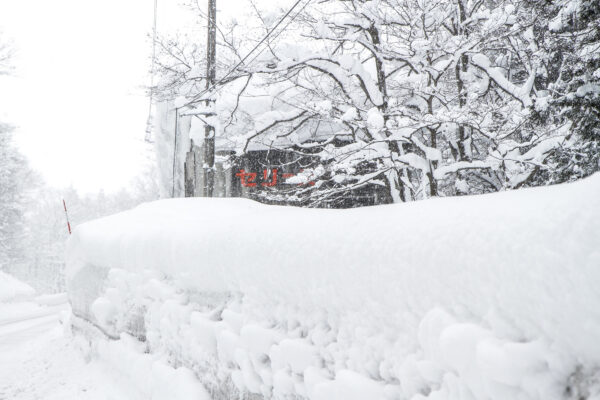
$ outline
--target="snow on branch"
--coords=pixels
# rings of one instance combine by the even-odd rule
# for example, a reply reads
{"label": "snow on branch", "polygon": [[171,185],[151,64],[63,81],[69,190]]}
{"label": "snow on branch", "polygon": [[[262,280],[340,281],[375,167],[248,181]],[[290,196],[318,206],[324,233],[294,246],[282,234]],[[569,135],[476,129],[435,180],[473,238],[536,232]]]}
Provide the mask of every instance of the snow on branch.
{"label": "snow on branch", "polygon": [[[294,110],[286,112],[278,111],[274,111],[263,114],[259,123],[259,128],[252,131],[243,137],[244,143],[243,152],[246,152],[251,141],[255,138],[265,133],[276,126],[283,123],[292,122],[309,113],[305,110],[299,112]],[[296,129],[299,127],[297,126],[291,129]]]}
{"label": "snow on branch", "polygon": [[443,179],[447,174],[454,173],[460,170],[467,169],[484,169],[492,167],[488,163],[481,161],[476,161],[470,162],[464,161],[460,161],[455,163],[437,168],[433,174],[435,179]]}
{"label": "snow on branch", "polygon": [[471,62],[476,66],[484,71],[501,89],[521,102],[524,107],[528,107],[532,105],[532,101],[530,95],[533,85],[537,69],[533,68],[526,82],[520,87],[512,83],[505,77],[500,68],[494,67],[491,66],[491,62],[488,57],[483,54],[479,53],[471,56]]}

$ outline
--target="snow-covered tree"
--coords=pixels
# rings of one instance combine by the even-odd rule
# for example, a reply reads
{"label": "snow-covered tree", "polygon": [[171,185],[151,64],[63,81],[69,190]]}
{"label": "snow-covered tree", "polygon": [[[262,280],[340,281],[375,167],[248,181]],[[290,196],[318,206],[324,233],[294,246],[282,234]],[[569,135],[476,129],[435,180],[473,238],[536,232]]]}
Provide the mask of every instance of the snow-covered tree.
{"label": "snow-covered tree", "polygon": [[130,186],[115,193],[106,193],[102,190],[97,193],[82,195],[73,187],[61,189],[49,187],[40,179],[30,180],[30,188],[27,194],[26,215],[22,216],[23,231],[21,240],[23,247],[22,261],[14,274],[18,276],[42,292],[51,292],[64,291],[64,259],[65,245],[69,235],[62,200],[65,199],[68,209],[70,222],[73,229],[87,221],[133,208],[143,202],[157,200],[158,194],[153,167],[133,180]]}
{"label": "snow-covered tree", "polygon": [[582,178],[600,170],[600,3],[593,1],[558,1],[554,2],[532,2],[540,17],[536,26],[547,56],[542,71],[536,83],[546,94],[545,100],[537,109],[533,120],[541,126],[547,126],[549,121],[556,121],[568,125],[568,134],[564,142],[550,151],[544,163],[535,169],[526,183],[530,186],[534,186],[551,183],[560,183]]}
{"label": "snow-covered tree", "polygon": [[0,270],[9,270],[18,267],[23,262],[26,249],[24,241],[25,233],[24,217],[26,212],[26,205],[27,199],[26,192],[27,182],[31,174],[26,161],[17,149],[12,140],[12,128],[6,124],[0,123]]}
{"label": "snow-covered tree", "polygon": [[[172,65],[163,71],[163,82],[176,82],[163,90],[188,119],[179,121],[180,141],[194,136],[198,122],[207,111],[200,104],[208,95],[218,99],[210,117],[217,121],[217,140],[227,140],[240,156],[253,148],[277,148],[299,159],[309,157],[314,161],[294,180],[315,184],[289,188],[287,195],[309,205],[330,205],[361,190],[385,192],[380,202],[410,201],[429,197],[484,193],[568,179],[549,173],[581,177],[598,167],[590,158],[597,157],[598,14],[594,2],[479,1],[455,0],[432,2],[421,0],[328,0],[303,4],[300,10],[291,14],[283,30],[275,31],[256,54],[231,72],[222,64],[219,73],[228,74],[209,95],[200,84],[201,57],[188,57],[181,44],[171,46],[166,58]],[[221,38],[227,66],[232,64],[243,51],[261,38],[257,23],[268,33],[285,11],[260,10],[256,2],[251,3],[257,17],[246,31],[237,25]],[[164,136],[173,139],[174,119],[162,118]],[[171,157],[173,172],[181,168],[176,156]]]}
{"label": "snow-covered tree", "polygon": [[[15,267],[23,261],[24,251],[24,245],[23,241],[25,230],[23,220],[25,212],[25,182],[28,178],[30,172],[26,161],[15,146],[13,142],[13,128],[0,120],[0,270],[7,270]],[[13,51],[0,34],[0,75],[9,73],[12,68],[11,59]]]}
{"label": "snow-covered tree", "polygon": [[14,53],[14,49],[10,43],[3,38],[2,32],[0,32],[0,75],[4,75],[8,74],[13,71],[13,66],[11,61]]}
{"label": "snow-covered tree", "polygon": [[[280,102],[296,109],[298,118],[312,118],[336,126],[332,134],[345,138],[346,144],[320,146],[319,156],[324,163],[306,172],[317,184],[310,195],[318,201],[366,185],[386,185],[390,201],[408,201],[432,196],[495,191],[510,187],[536,162],[540,149],[546,145],[547,137],[526,135],[522,130],[534,101],[533,83],[537,73],[538,59],[530,21],[522,17],[528,12],[512,4],[458,1],[430,2],[404,0],[360,1],[331,0],[311,5],[302,21],[304,40],[295,46],[292,54],[285,46],[258,72],[275,74],[277,80],[286,79],[295,90],[285,90],[279,97]],[[529,153],[520,151],[525,145],[531,149]]]}

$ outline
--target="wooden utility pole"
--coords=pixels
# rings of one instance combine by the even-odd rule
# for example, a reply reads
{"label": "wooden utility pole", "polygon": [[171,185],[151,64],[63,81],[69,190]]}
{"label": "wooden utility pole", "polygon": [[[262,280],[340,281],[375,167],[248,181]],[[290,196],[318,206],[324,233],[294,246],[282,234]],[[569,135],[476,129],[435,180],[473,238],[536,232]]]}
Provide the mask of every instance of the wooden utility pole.
{"label": "wooden utility pole", "polygon": [[[207,73],[206,88],[210,95],[210,88],[214,86],[216,74],[216,0],[208,0],[208,21],[207,44]],[[204,166],[203,164],[204,175],[203,184],[204,182],[203,197],[213,197],[215,165],[215,127],[207,124],[205,127],[204,150]],[[207,99],[205,104],[209,110],[214,99]]]}
{"label": "wooden utility pole", "polygon": [[[205,133],[202,151],[192,140],[187,154],[184,168],[185,178],[185,197],[213,197],[214,185],[215,163],[215,127],[207,123],[205,126]],[[216,0],[208,0],[207,54],[206,91],[209,96],[215,84],[216,78]],[[208,98],[204,102],[208,111],[214,108],[214,99]],[[210,117],[215,116],[213,112],[207,112],[203,114],[207,120]]]}

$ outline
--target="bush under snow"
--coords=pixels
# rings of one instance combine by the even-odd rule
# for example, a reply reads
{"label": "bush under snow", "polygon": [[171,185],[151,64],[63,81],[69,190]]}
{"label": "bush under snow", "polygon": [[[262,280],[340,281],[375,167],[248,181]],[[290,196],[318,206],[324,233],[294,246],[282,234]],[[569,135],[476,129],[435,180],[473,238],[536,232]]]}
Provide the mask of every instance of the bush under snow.
{"label": "bush under snow", "polygon": [[310,400],[443,399],[527,399],[600,398],[600,245],[600,174],[573,184],[472,197],[437,199],[415,203],[346,210],[299,209],[264,205],[241,199],[175,199],[146,204],[129,211],[78,226],[68,246],[68,283],[75,314],[96,323],[107,335],[117,338],[127,331],[141,339],[144,350],[167,361],[173,367],[193,371],[215,399],[229,399],[237,393],[251,393],[277,399],[305,398]]}

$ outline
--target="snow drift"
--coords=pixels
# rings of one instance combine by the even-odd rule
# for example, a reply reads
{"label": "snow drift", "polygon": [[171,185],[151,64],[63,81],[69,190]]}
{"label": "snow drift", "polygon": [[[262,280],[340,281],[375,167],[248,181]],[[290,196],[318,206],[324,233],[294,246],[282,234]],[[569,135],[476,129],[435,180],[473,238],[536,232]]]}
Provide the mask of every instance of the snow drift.
{"label": "snow drift", "polygon": [[74,311],[95,323],[116,339],[123,332],[137,331],[151,353],[163,354],[175,365],[186,365],[199,375],[214,395],[227,381],[233,389],[275,398],[344,399],[462,398],[475,399],[548,399],[599,395],[600,345],[600,174],[572,184],[479,196],[428,200],[415,203],[346,210],[303,209],[269,206],[242,199],[174,199],[145,204],[133,210],[80,225],[68,244],[68,283]]}

